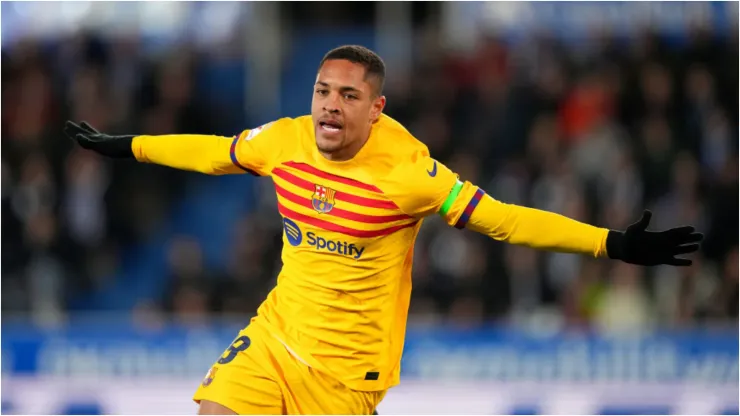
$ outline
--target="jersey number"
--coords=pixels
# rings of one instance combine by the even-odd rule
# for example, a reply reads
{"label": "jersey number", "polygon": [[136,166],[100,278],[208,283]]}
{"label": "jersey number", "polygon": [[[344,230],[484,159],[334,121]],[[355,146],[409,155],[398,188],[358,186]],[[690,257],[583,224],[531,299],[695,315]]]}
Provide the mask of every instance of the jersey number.
{"label": "jersey number", "polygon": [[246,350],[250,346],[251,342],[250,338],[247,336],[240,336],[228,347],[224,354],[227,354],[218,360],[218,364],[226,364],[232,361],[236,357],[238,353]]}

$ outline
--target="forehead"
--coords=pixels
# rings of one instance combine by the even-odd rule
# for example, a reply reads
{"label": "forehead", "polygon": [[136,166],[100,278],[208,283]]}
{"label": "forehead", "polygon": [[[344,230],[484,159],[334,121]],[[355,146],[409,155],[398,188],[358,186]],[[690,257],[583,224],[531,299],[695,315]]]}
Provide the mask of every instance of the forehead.
{"label": "forehead", "polygon": [[370,85],[365,79],[366,71],[364,66],[345,60],[329,60],[324,63],[318,72],[316,81],[328,84],[332,87],[352,87],[359,90],[370,91]]}

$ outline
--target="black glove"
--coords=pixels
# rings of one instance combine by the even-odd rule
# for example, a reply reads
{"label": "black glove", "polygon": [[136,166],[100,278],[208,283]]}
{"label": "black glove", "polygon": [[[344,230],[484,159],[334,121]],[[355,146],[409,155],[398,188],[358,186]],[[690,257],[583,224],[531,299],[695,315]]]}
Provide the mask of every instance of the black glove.
{"label": "black glove", "polygon": [[606,243],[608,256],[612,259],[617,259],[632,264],[647,266],[663,265],[682,266],[691,266],[692,260],[674,257],[678,255],[693,253],[697,251],[704,236],[700,233],[696,232],[693,226],[684,226],[660,232],[654,232],[646,231],[652,214],[649,210],[645,210],[641,219],[627,228],[625,232],[615,231],[609,231]]}
{"label": "black glove", "polygon": [[82,147],[96,152],[107,157],[118,158],[135,158],[131,147],[134,136],[113,136],[100,133],[87,123],[83,121],[79,125],[71,121],[66,121],[64,129],[64,133]]}

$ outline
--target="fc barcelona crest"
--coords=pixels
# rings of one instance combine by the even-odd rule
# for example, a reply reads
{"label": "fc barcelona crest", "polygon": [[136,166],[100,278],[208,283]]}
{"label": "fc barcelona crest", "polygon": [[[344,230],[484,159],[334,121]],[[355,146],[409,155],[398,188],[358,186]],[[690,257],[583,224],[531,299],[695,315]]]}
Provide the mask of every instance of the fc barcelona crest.
{"label": "fc barcelona crest", "polygon": [[215,377],[218,368],[214,367],[212,367],[208,372],[206,376],[202,382],[203,387],[208,387],[212,382]]}
{"label": "fc barcelona crest", "polygon": [[319,185],[315,185],[315,191],[312,197],[312,205],[315,210],[319,213],[327,213],[331,211],[335,204],[335,195],[336,191],[332,189]]}

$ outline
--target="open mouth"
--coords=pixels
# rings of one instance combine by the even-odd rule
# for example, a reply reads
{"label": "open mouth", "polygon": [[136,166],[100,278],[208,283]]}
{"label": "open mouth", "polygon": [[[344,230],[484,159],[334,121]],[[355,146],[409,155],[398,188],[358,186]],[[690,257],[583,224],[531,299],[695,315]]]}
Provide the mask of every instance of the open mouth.
{"label": "open mouth", "polygon": [[320,121],[319,123],[319,127],[323,130],[327,132],[333,133],[341,131],[343,127],[342,126],[339,122],[328,120],[326,121]]}

